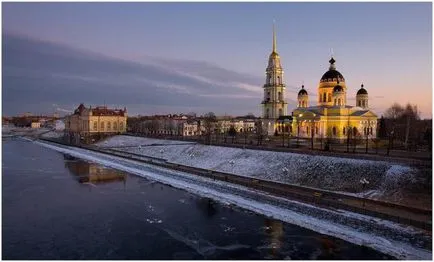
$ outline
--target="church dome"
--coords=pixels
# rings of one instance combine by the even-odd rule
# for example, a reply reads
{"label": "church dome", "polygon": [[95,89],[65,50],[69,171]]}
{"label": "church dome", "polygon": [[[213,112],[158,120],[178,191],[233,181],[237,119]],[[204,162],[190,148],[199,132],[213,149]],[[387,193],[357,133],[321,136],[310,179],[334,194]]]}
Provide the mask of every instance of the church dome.
{"label": "church dome", "polygon": [[304,95],[308,95],[307,91],[304,89],[304,85],[302,85],[302,89],[299,91],[298,96]]}
{"label": "church dome", "polygon": [[366,89],[364,89],[364,85],[362,84],[360,89],[358,90],[357,95],[367,95],[368,94]]}
{"label": "church dome", "polygon": [[320,82],[332,82],[339,81],[344,82],[345,80],[343,76],[340,72],[336,70],[336,68],[334,64],[336,62],[333,57],[329,60],[330,65],[329,69],[326,73],[325,72],[321,78]]}

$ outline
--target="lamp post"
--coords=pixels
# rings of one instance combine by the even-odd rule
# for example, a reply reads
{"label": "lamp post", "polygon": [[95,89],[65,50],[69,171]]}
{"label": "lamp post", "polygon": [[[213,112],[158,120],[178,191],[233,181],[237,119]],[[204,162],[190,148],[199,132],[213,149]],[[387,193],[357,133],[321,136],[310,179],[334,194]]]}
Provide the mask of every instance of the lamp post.
{"label": "lamp post", "polygon": [[[285,136],[285,132],[288,126],[287,125],[290,121],[290,120],[286,118],[282,121],[284,122],[283,131],[283,136]],[[289,149],[290,138],[289,136],[288,140],[288,147]],[[289,130],[288,128],[288,133],[290,137]],[[285,146],[284,144],[283,146]]]}
{"label": "lamp post", "polygon": [[[300,131],[300,127],[299,125],[300,121],[297,117],[297,149],[299,146],[299,141]],[[300,119],[303,115],[304,114],[299,114]]]}
{"label": "lamp post", "polygon": [[387,155],[389,155],[391,147],[392,147],[393,139],[394,131],[393,129],[390,133],[389,138],[389,143],[387,149]]}
{"label": "lamp post", "polygon": [[[362,185],[362,187],[363,191],[364,191],[367,184],[369,184],[369,181],[367,179],[363,178],[360,180],[360,182]],[[365,198],[363,198],[362,203],[363,207],[365,207]]]}

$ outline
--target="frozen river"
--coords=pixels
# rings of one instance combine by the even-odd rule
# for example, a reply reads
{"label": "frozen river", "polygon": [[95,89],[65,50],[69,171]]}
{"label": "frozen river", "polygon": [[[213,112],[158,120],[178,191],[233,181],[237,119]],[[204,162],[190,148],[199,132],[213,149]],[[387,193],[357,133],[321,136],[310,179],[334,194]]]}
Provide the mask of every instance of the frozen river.
{"label": "frozen river", "polygon": [[391,259],[391,257],[369,248],[352,244],[345,241],[231,206],[224,205],[157,182],[81,160],[26,141],[12,140],[3,140],[2,187],[3,192],[2,243],[3,259],[200,259]]}

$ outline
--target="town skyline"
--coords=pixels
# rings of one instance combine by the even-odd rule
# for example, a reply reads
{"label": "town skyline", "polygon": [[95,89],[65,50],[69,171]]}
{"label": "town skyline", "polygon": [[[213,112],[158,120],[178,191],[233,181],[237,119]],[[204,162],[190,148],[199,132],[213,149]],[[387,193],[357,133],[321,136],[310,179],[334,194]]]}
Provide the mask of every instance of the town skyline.
{"label": "town skyline", "polygon": [[[151,3],[129,4],[54,4],[7,3],[3,5],[4,85],[3,114],[17,114],[29,111],[37,113],[49,113],[56,109],[71,110],[80,103],[127,107],[131,115],[144,115],[194,112],[201,114],[212,111],[219,115],[245,115],[252,112],[259,117],[265,76],[264,72],[271,47],[272,23],[276,20],[277,46],[285,73],[284,80],[287,86],[288,113],[296,107],[297,93],[303,83],[313,102],[317,99],[315,93],[321,76],[327,69],[332,47],[338,69],[345,76],[348,88],[348,104],[355,105],[355,95],[362,82],[369,91],[370,107],[380,115],[395,102],[416,104],[421,112],[421,118],[432,118],[432,102],[431,5],[423,3],[414,4],[402,3],[333,3],[301,4],[297,3],[265,4],[256,3],[180,4]],[[319,23],[323,16],[313,17],[322,9],[326,11],[334,8],[347,11],[332,24],[335,28],[326,32],[321,32],[326,26]],[[312,12],[307,18],[313,19],[309,26],[300,22],[304,29],[297,27],[295,21],[285,17],[282,11],[267,15],[278,8],[293,13],[298,9],[298,16]],[[173,11],[174,6],[188,13],[175,15],[162,24],[156,19],[154,25],[143,23],[156,18],[156,14],[143,19],[142,13],[160,12],[161,17]],[[17,95],[17,91],[28,91],[28,84],[35,86],[28,93],[33,99],[32,93],[44,88],[45,92],[40,103],[28,103],[26,99]],[[29,63],[26,59],[17,59],[20,48],[26,49],[28,56],[42,59],[47,52],[53,60]],[[85,72],[77,69],[88,62],[89,57],[100,63],[107,62],[113,66],[94,68]],[[219,27],[212,25],[217,16],[206,17],[214,6],[216,14],[228,11],[228,21],[223,21]],[[91,90],[87,99],[67,95],[75,90]],[[60,69],[55,64],[69,63],[72,58],[76,64]],[[256,20],[253,16],[259,10],[263,10],[266,15]],[[247,19],[243,24],[234,22],[237,15]],[[369,18],[363,24],[354,21],[369,14]],[[390,11],[380,20],[379,15],[384,8]],[[81,26],[88,25],[86,29],[71,22],[80,20]],[[121,89],[130,94],[115,94]],[[189,13],[199,14],[186,20]],[[128,13],[132,18],[122,21]],[[17,81],[17,76],[29,78]],[[16,55],[8,54],[11,47]],[[217,33],[222,41],[216,42]],[[60,84],[64,90],[56,90]],[[346,26],[341,23],[348,18]],[[243,6],[246,14],[240,13]],[[332,37],[337,30],[338,37]],[[418,92],[412,92],[417,85]],[[112,38],[119,34],[117,41]],[[114,7],[122,7],[118,12]],[[200,20],[203,26],[197,26]],[[123,62],[121,70],[117,68]]]}

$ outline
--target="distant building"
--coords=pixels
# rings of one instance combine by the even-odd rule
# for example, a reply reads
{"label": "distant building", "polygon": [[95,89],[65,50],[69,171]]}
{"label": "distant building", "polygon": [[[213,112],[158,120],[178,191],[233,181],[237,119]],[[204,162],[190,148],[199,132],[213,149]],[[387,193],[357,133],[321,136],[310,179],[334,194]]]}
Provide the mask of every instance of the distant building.
{"label": "distant building", "polygon": [[91,107],[87,108],[82,104],[80,104],[73,114],[65,117],[64,124],[65,122],[65,130],[64,130],[66,138],[70,142],[78,143],[81,139],[82,142],[88,142],[92,139],[99,139],[106,136],[125,133],[126,131],[127,112],[126,108],[122,109],[109,109],[105,106],[100,106],[93,108]]}
{"label": "distant building", "polygon": [[34,129],[38,128],[41,128],[41,122],[32,122],[31,124],[31,128],[36,128]]}

